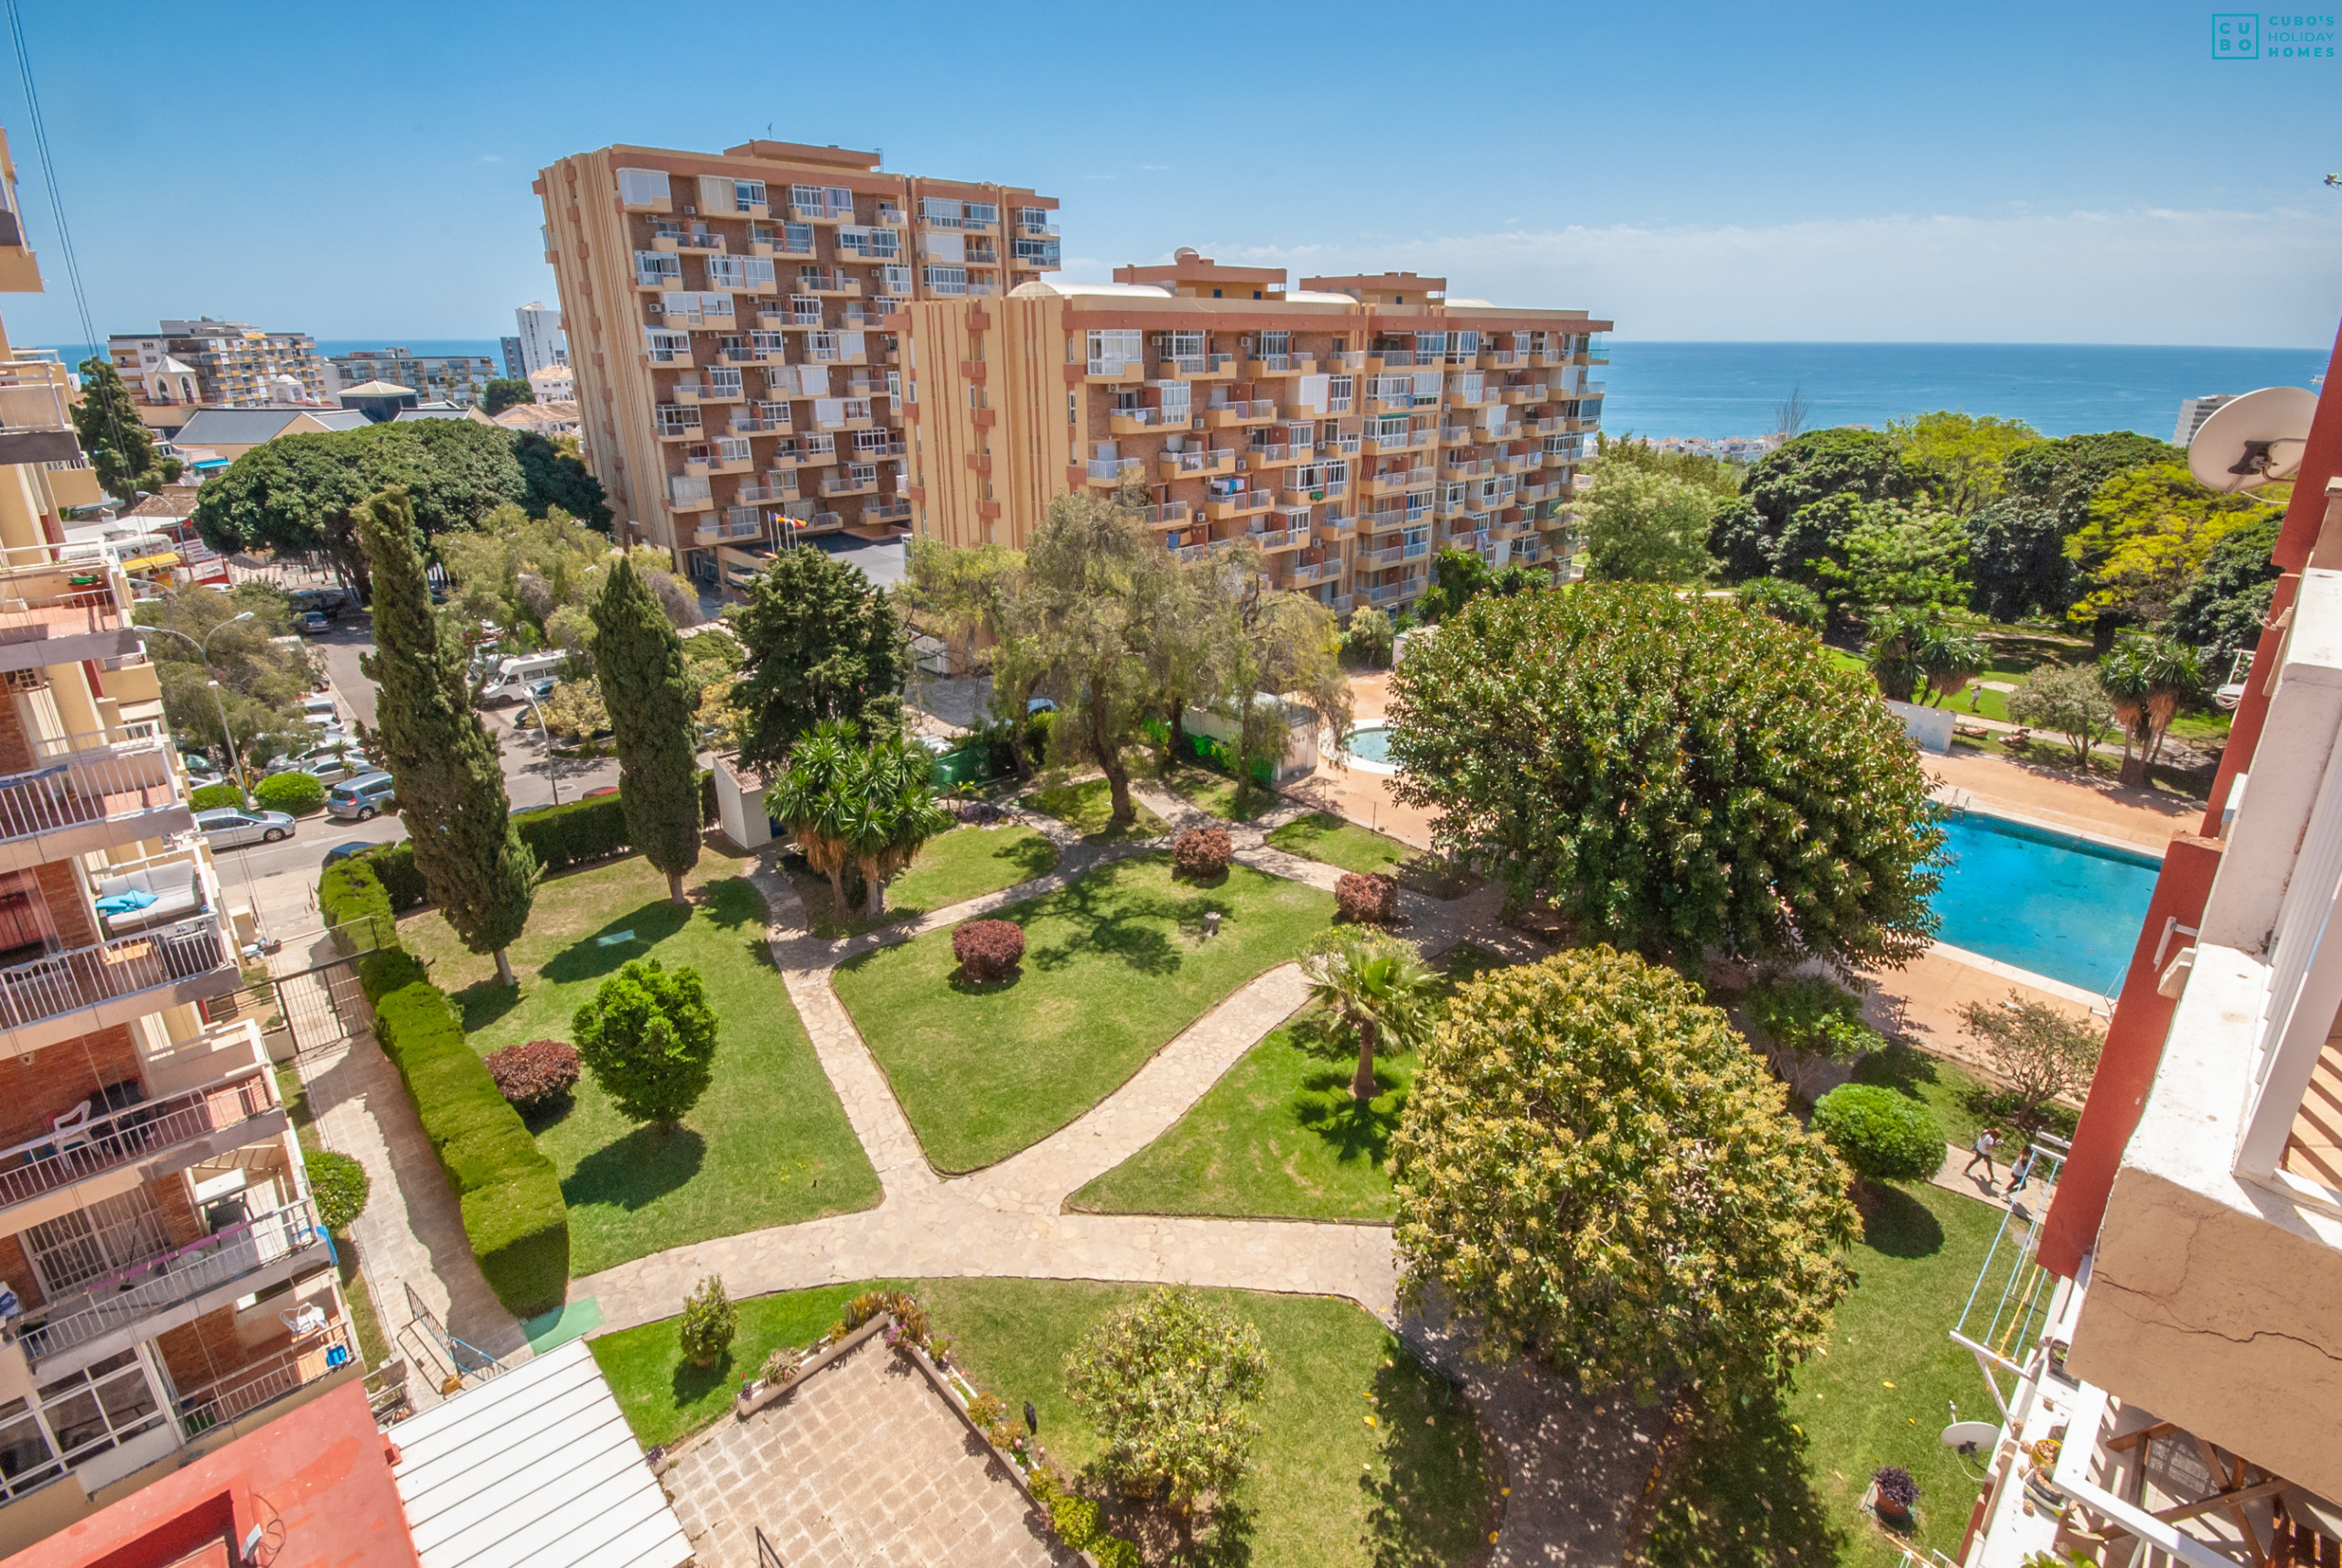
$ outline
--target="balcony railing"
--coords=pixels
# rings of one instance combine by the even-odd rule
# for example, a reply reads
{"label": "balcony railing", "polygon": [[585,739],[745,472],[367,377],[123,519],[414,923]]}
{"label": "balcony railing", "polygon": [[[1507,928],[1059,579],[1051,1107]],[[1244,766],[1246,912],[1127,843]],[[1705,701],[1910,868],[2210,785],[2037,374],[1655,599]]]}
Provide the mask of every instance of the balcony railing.
{"label": "balcony railing", "polygon": [[21,1334],[26,1354],[35,1364],[113,1331],[128,1326],[277,1262],[326,1239],[309,1200],[306,1198],[265,1215],[232,1225],[199,1240],[90,1283],[43,1315],[43,1321]]}
{"label": "balcony railing", "polygon": [[231,961],[233,956],[216,917],[209,913],[181,922],[47,956],[0,971],[0,1029],[13,1030],[105,1002],[201,976]]}
{"label": "balcony railing", "polygon": [[127,602],[113,568],[96,553],[84,560],[59,560],[58,550],[48,545],[0,549],[0,643],[12,643],[40,636],[61,637],[115,630],[129,624]]}
{"label": "balcony railing", "polygon": [[1184,526],[1190,521],[1192,513],[1190,503],[1180,500],[1165,502],[1146,507],[1140,514],[1143,521],[1151,526]]}
{"label": "balcony railing", "polygon": [[276,1104],[266,1071],[256,1068],[159,1101],[130,1106],[68,1129],[54,1131],[0,1152],[0,1208],[10,1207],[213,1131],[220,1130],[265,1113]]}
{"label": "balcony railing", "polygon": [[358,1353],[346,1324],[334,1321],[265,1361],[240,1369],[181,1397],[178,1409],[181,1429],[189,1438],[216,1426],[231,1422],[352,1363]]}
{"label": "balcony railing", "polygon": [[0,842],[39,835],[93,822],[134,817],[177,804],[180,799],[167,741],[145,725],[142,734],[121,728],[61,737],[42,744],[43,767],[0,779]]}
{"label": "balcony railing", "polygon": [[1091,459],[1087,465],[1087,475],[1090,479],[1109,482],[1118,482],[1126,477],[1137,478],[1143,475],[1145,467],[1144,460],[1134,457]]}
{"label": "balcony railing", "polygon": [[1144,366],[1141,359],[1119,357],[1090,358],[1087,362],[1087,374],[1093,376],[1123,377],[1128,375],[1143,374]]}

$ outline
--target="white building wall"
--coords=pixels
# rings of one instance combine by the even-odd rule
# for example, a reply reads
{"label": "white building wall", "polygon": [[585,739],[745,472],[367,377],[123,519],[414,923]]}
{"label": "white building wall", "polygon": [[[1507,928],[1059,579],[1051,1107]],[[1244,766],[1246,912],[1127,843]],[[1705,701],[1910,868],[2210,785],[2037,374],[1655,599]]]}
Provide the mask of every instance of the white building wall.
{"label": "white building wall", "polygon": [[567,364],[567,347],[559,310],[533,302],[518,308],[515,315],[521,349],[523,375],[531,375],[548,367]]}

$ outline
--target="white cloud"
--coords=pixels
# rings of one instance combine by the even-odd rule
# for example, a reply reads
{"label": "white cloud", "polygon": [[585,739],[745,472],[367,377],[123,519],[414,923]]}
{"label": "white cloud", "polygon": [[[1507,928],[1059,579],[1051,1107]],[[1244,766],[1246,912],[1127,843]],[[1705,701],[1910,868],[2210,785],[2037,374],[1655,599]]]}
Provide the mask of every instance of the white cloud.
{"label": "white cloud", "polygon": [[1991,217],[1897,216],[1753,227],[1579,227],[1373,243],[1280,247],[1220,243],[1203,247],[1229,263],[1285,265],[1295,274],[1405,269],[1448,276],[1453,295],[1582,309],[1613,319],[1622,338],[1939,341],[2041,341],[2302,347],[2329,344],[2342,304],[2342,210],[2240,211],[2139,209]]}
{"label": "white cloud", "polygon": [[500,155],[483,155],[479,160],[485,164],[500,164],[504,160]]}

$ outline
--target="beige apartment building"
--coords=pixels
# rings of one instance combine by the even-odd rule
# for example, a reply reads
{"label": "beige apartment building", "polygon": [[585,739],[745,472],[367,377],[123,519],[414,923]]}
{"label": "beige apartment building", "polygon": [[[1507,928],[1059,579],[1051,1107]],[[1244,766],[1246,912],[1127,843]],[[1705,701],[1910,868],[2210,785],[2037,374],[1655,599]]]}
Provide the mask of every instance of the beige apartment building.
{"label": "beige apartment building", "polygon": [[263,331],[242,322],[204,318],[162,321],[155,333],[112,335],[107,349],[116,370],[141,404],[166,410],[201,406],[246,408],[300,403],[327,403],[326,370],[308,334]]}
{"label": "beige apartment building", "polygon": [[911,516],[916,532],[961,544],[1024,544],[1052,497],[1070,489],[1144,486],[1148,518],[1172,550],[1196,553],[1247,540],[1264,553],[1273,580],[1344,613],[1366,605],[1396,610],[1424,592],[1432,553],[1445,546],[1474,550],[1494,566],[1565,562],[1578,464],[1592,454],[1604,388],[1592,368],[1606,362],[1608,323],[1580,310],[1506,308],[1446,295],[1445,280],[1409,274],[1306,278],[1291,289],[1283,270],[1222,266],[1183,247],[1169,265],[1118,268],[1112,284],[1026,283],[998,300],[918,299],[908,307]]}
{"label": "beige apartment building", "polygon": [[[239,939],[219,877],[188,809],[186,778],[164,719],[158,682],[132,623],[132,584],[102,545],[65,545],[59,478],[79,473],[63,366],[38,351],[12,349],[0,331],[0,1556],[23,1548],[316,1392],[362,1373],[346,1307],[258,1026],[226,999],[241,986]],[[21,241],[0,246],[0,289],[38,290],[38,267]],[[0,180],[13,203],[14,173],[0,140]]]}
{"label": "beige apartment building", "polygon": [[736,585],[796,537],[850,530],[878,534],[912,521],[900,342],[907,308],[920,301],[982,302],[1059,265],[1054,200],[1020,188],[881,173],[876,154],[757,140],[715,156],[620,145],[564,159],[539,174],[547,259],[554,267],[588,462],[632,538],[668,548],[700,583]]}

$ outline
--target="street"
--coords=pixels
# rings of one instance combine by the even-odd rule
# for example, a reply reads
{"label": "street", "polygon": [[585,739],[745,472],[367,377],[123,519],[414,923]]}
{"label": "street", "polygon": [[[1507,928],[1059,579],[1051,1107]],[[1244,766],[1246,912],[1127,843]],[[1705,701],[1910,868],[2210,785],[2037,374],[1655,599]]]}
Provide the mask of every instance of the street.
{"label": "street", "polygon": [[[280,937],[315,927],[314,886],[327,851],[346,843],[387,843],[405,837],[403,826],[394,815],[362,823],[339,822],[319,812],[301,820],[293,837],[279,843],[214,852],[230,900],[252,906],[264,930]],[[568,760],[548,757],[543,737],[513,730],[512,722],[526,707],[511,705],[486,710],[482,715],[500,746],[509,800],[515,809],[550,804],[577,800],[592,789],[618,785],[619,772],[615,759]],[[371,725],[375,719],[374,687],[360,670],[360,657],[373,651],[370,627],[364,616],[352,612],[311,644],[323,659],[345,726],[355,738],[358,724]]]}

